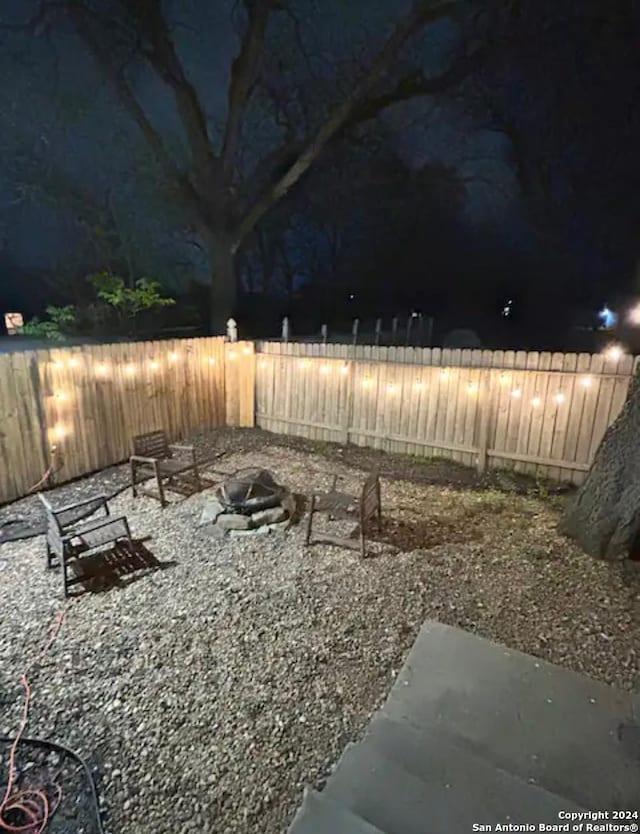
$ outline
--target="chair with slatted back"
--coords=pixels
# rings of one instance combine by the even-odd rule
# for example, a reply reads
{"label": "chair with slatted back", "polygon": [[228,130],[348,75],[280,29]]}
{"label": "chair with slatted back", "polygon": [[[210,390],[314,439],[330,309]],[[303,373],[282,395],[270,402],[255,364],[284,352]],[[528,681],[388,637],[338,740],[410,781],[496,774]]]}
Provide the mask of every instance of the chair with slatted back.
{"label": "chair with slatted back", "polygon": [[[62,566],[64,595],[68,596],[69,586],[83,580],[77,577],[70,580],[68,570],[69,562],[73,559],[78,559],[97,548],[126,539],[132,546],[132,540],[127,518],[123,516],[117,517],[111,516],[106,497],[102,495],[56,508],[41,493],[37,494],[45,509],[47,525],[46,539],[47,559],[47,568],[53,568],[56,556]],[[90,515],[98,517],[89,519]]]}
{"label": "chair with slatted back", "polygon": [[[322,496],[315,494],[311,495],[305,540],[305,546],[323,543],[342,547],[352,550],[359,551],[363,558],[367,555],[366,546],[366,537],[371,527],[372,521],[376,523],[378,530],[382,528],[381,495],[379,473],[375,472],[368,476],[363,485],[359,498],[352,498],[353,504],[359,516],[358,534],[358,541],[350,537],[325,535],[313,537],[313,522],[314,514],[319,511]],[[337,477],[334,481],[333,495],[341,495],[335,492]]]}
{"label": "chair with slatted back", "polygon": [[[194,446],[168,443],[164,430],[159,430],[135,436],[132,440],[133,453],[130,458],[131,482],[133,496],[142,493],[158,499],[163,507],[166,505],[165,488],[167,484],[175,488],[177,479],[185,479],[192,481],[196,490],[200,491],[202,487]],[[151,480],[155,481],[157,491],[140,487],[140,481]]]}

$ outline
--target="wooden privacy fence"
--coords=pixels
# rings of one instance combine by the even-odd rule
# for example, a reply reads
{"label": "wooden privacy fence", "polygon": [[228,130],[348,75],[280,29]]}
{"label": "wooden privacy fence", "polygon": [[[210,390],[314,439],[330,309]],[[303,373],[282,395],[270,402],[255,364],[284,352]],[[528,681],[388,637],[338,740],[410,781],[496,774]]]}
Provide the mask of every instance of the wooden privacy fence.
{"label": "wooden privacy fence", "polygon": [[62,482],[124,460],[129,456],[131,436],[164,427],[172,440],[197,430],[226,425],[253,425],[254,357],[253,343],[226,344],[224,338],[199,338],[164,341],[114,344],[0,354],[0,503],[25,495],[42,477],[53,459],[55,482]]}
{"label": "wooden privacy fence", "polygon": [[630,355],[612,359],[604,355],[475,350],[450,350],[262,342],[258,346],[256,389],[257,424],[267,430],[322,440],[346,442],[414,455],[446,457],[483,470],[487,467],[509,467],[528,474],[581,483],[608,425],[615,419],[625,400],[636,362]]}

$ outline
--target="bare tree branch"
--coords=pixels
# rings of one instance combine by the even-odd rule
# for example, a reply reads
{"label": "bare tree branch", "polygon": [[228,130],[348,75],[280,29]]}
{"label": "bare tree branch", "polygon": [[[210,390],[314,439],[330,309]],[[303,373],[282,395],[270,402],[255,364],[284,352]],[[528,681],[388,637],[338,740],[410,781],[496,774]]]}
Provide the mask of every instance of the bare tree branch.
{"label": "bare tree branch", "polygon": [[458,10],[458,4],[452,0],[446,0],[438,4],[422,2],[417,4],[412,12],[396,29],[388,39],[364,76],[355,86],[352,91],[333,111],[285,174],[270,185],[257,200],[236,229],[234,244],[236,250],[244,238],[268,210],[274,204],[285,195],[292,186],[302,177],[315,161],[332,138],[345,127],[356,110],[405,43],[422,27],[437,20],[454,15]]}
{"label": "bare tree branch", "polygon": [[213,184],[211,179],[214,174],[216,161],[208,134],[205,112],[195,88],[188,78],[173,43],[159,0],[139,0],[131,5],[135,7],[140,28],[149,40],[150,48],[143,48],[143,53],[159,76],[172,90],[177,109],[186,133],[193,160],[199,179],[204,179],[203,186],[209,190]]}
{"label": "bare tree branch", "polygon": [[201,204],[200,198],[186,175],[179,169],[165,145],[160,134],[149,120],[126,80],[123,71],[117,69],[111,61],[110,54],[104,47],[92,28],[82,10],[70,10],[70,17],[79,35],[87,46],[95,60],[117,94],[121,103],[137,124],[154,155],[164,171],[170,183],[175,187],[189,209],[202,217],[206,212]]}
{"label": "bare tree branch", "polygon": [[250,97],[261,58],[267,24],[273,8],[273,0],[257,0],[248,4],[249,20],[239,53],[233,62],[228,93],[226,126],[221,151],[222,168],[224,176],[229,179],[232,173],[234,160],[240,135],[245,108]]}

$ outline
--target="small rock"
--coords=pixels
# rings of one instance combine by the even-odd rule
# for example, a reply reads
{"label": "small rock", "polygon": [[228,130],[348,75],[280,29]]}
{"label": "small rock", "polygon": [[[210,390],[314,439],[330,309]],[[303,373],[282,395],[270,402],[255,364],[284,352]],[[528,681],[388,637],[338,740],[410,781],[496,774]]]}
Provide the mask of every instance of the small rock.
{"label": "small rock", "polygon": [[217,526],[224,530],[249,530],[252,525],[251,517],[239,514],[229,513],[222,513],[217,520]]}
{"label": "small rock", "polygon": [[220,515],[224,512],[224,508],[220,502],[214,499],[207,503],[203,509],[197,526],[202,526],[216,521]]}
{"label": "small rock", "polygon": [[252,514],[251,519],[252,525],[258,527],[265,525],[278,523],[286,520],[287,516],[285,509],[281,506],[266,509]]}

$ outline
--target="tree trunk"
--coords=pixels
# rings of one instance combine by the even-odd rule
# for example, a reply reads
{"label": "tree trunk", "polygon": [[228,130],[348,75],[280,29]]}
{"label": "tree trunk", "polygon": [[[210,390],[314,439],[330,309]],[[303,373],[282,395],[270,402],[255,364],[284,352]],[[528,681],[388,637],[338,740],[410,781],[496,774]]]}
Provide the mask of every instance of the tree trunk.
{"label": "tree trunk", "polygon": [[215,235],[207,242],[211,268],[211,278],[209,320],[209,327],[211,335],[221,335],[226,333],[226,324],[228,319],[237,314],[237,280],[235,251],[231,240],[223,235]]}
{"label": "tree trunk", "polygon": [[566,508],[560,526],[561,532],[573,538],[589,554],[599,559],[616,560],[637,556],[640,535],[640,454],[638,450],[638,438],[640,434],[640,379],[637,374],[632,383],[627,400],[619,416],[606,432],[585,481],[579,489],[574,499]]}

